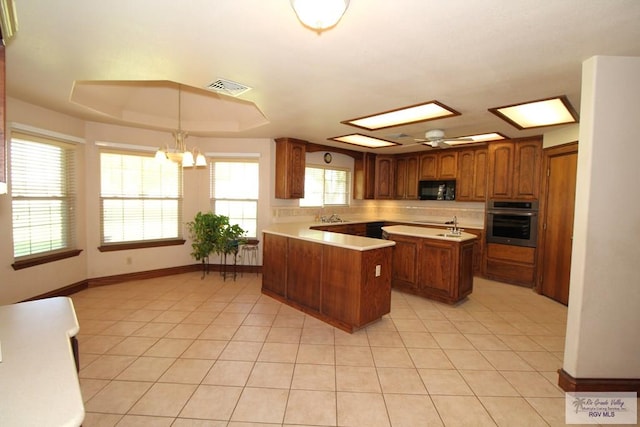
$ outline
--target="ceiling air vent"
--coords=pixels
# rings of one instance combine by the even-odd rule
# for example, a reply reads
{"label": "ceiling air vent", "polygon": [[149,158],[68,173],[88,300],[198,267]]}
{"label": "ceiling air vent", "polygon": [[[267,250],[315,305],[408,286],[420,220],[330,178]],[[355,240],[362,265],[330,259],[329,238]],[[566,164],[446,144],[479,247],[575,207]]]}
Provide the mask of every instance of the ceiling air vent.
{"label": "ceiling air vent", "polygon": [[206,88],[215,92],[227,95],[236,97],[252,89],[252,88],[239,83],[224,79],[219,78],[213,82],[206,86]]}

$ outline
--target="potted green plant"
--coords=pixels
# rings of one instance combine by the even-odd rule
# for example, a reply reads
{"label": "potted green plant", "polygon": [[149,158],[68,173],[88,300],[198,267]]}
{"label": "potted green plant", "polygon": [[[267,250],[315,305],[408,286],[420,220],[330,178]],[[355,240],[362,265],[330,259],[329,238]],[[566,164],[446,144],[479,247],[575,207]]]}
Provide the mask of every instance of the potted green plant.
{"label": "potted green plant", "polygon": [[225,256],[232,253],[237,253],[238,246],[247,240],[243,237],[245,232],[238,224],[230,225],[228,216],[214,214],[213,212],[202,213],[198,212],[193,220],[186,224],[192,243],[192,250],[191,255],[197,260],[202,262],[203,268],[203,278],[207,267],[209,255],[212,253]]}

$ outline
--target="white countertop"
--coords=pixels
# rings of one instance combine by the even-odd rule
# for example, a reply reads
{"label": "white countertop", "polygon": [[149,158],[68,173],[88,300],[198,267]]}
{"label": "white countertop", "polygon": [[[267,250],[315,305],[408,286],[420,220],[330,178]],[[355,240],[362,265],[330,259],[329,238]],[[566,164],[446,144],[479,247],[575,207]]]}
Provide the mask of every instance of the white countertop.
{"label": "white countertop", "polygon": [[453,236],[446,231],[448,230],[433,228],[412,226],[400,225],[396,225],[392,226],[386,226],[381,229],[390,234],[401,235],[424,238],[443,240],[448,241],[461,242],[476,239],[476,235],[464,232],[461,232],[459,236]]}
{"label": "white countertop", "polygon": [[330,225],[338,225],[346,223],[337,223],[333,224],[325,223],[283,223],[281,224],[275,224],[262,231],[265,233],[279,235],[287,237],[291,237],[307,241],[342,247],[348,249],[362,251],[377,249],[385,247],[394,246],[395,242],[379,239],[344,234],[310,229],[311,226]]}
{"label": "white countertop", "polygon": [[78,426],[82,424],[85,413],[70,338],[78,333],[79,327],[71,299],[63,296],[9,305],[0,306],[0,343],[2,355],[0,365],[0,427],[18,426]]}
{"label": "white countertop", "polygon": [[[473,234],[462,232],[460,237],[436,236],[447,231],[442,229],[424,227],[428,225],[443,227],[447,227],[451,224],[445,224],[445,219],[437,218],[426,218],[422,220],[383,219],[377,218],[350,218],[341,222],[332,223],[312,222],[302,222],[276,223],[263,230],[264,233],[274,234],[294,238],[361,251],[376,249],[396,245],[392,241],[310,229],[312,227],[355,224],[369,222],[400,222],[409,224],[413,223],[417,226],[401,225],[384,227],[384,229],[391,227],[405,227],[393,229],[395,234],[399,234],[460,242],[477,238]],[[483,227],[476,224],[459,224],[459,227],[473,229]]]}

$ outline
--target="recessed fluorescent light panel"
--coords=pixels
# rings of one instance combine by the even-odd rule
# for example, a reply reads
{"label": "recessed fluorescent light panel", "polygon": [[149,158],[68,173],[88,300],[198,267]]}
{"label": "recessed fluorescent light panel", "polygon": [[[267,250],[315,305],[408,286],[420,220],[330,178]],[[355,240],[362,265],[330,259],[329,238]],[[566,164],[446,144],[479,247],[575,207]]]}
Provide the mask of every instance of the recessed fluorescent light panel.
{"label": "recessed fluorescent light panel", "polygon": [[360,134],[352,134],[348,135],[340,136],[336,137],[328,138],[330,140],[356,145],[369,148],[379,148],[400,145],[400,144],[394,142],[372,137],[367,136]]}
{"label": "recessed fluorescent light panel", "polygon": [[436,101],[432,101],[424,103],[410,106],[373,115],[342,121],[341,123],[369,130],[371,131],[386,128],[431,120],[460,115],[460,113]]}
{"label": "recessed fluorescent light panel", "polygon": [[565,95],[557,97],[533,101],[525,103],[494,108],[488,110],[520,130],[541,127],[572,123],[578,122],[578,116]]}
{"label": "recessed fluorescent light panel", "polygon": [[445,142],[449,145],[455,145],[470,144],[484,142],[494,141],[507,139],[507,137],[501,134],[496,132],[480,134],[470,135],[458,137],[459,141],[453,140],[448,140]]}

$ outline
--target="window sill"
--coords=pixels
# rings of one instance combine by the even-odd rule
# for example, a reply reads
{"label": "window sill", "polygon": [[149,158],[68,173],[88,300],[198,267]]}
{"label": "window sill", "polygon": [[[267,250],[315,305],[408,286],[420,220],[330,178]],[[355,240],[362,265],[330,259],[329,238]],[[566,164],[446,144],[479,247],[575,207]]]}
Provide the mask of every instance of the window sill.
{"label": "window sill", "polygon": [[148,248],[157,247],[170,246],[183,245],[186,241],[183,239],[172,239],[168,240],[149,241],[135,242],[130,242],[111,244],[99,246],[98,249],[101,252],[105,252],[125,250]]}
{"label": "window sill", "polygon": [[16,261],[11,265],[14,270],[18,270],[31,267],[48,263],[60,260],[77,256],[83,251],[80,249],[75,249],[41,256],[24,260]]}

